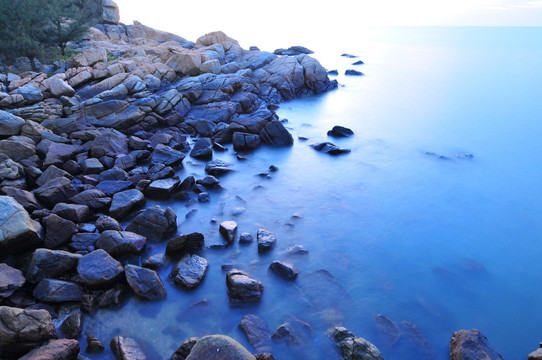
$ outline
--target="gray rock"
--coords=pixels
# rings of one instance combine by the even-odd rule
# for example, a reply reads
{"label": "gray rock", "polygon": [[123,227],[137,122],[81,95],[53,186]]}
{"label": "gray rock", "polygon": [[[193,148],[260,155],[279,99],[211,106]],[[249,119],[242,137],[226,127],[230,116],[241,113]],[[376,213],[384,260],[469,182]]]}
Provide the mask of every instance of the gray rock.
{"label": "gray rock", "polygon": [[91,216],[91,213],[89,207],[85,205],[78,204],[58,203],[53,207],[52,212],[62,217],[75,223],[83,223],[89,220]]}
{"label": "gray rock", "polygon": [[232,244],[234,240],[236,231],[237,231],[237,223],[234,221],[222,221],[219,227],[219,231],[220,233],[225,239],[229,244]]}
{"label": "gray rock", "polygon": [[268,123],[265,128],[261,130],[259,134],[261,139],[263,143],[275,146],[293,146],[293,137],[279,120],[275,120]]}
{"label": "gray rock", "polygon": [[45,234],[44,245],[48,248],[52,249],[68,243],[77,230],[76,224],[69,220],[67,220],[55,214],[50,214],[46,219],[44,223],[45,227]]}
{"label": "gray rock", "polygon": [[245,334],[249,343],[253,346],[256,351],[261,352],[270,351],[271,348],[270,343],[271,338],[271,334],[267,325],[262,319],[257,316],[253,314],[248,314],[244,316],[239,324],[239,326]]}
{"label": "gray rock", "polygon": [[156,180],[150,183],[145,190],[145,195],[150,198],[157,199],[166,200],[170,198],[176,190],[179,184],[180,184],[180,180],[175,178],[170,178],[168,179],[162,179]]}
{"label": "gray rock", "polygon": [[60,327],[61,332],[69,339],[77,339],[81,335],[83,324],[83,317],[81,312],[77,311],[66,318],[62,323]]}
{"label": "gray rock", "polygon": [[94,288],[105,287],[116,283],[124,271],[122,265],[105,251],[101,249],[98,249],[84,256],[80,259],[77,267],[77,271],[83,282],[86,286]]}
{"label": "gray rock", "polygon": [[186,339],[179,347],[170,358],[169,360],[185,360],[188,356],[195,345],[198,339],[197,337],[193,337]]}
{"label": "gray rock", "polygon": [[471,330],[461,330],[454,333],[450,343],[450,358],[453,360],[469,360],[474,359],[501,360],[503,359],[491,345],[486,337],[476,329]]}
{"label": "gray rock", "polygon": [[105,230],[100,236],[96,242],[96,248],[104,250],[112,256],[115,257],[126,255],[136,255],[142,252],[146,245],[146,239],[144,236],[131,232],[127,231]]}
{"label": "gray rock", "polygon": [[105,24],[117,25],[119,23],[120,19],[119,9],[117,5],[114,1],[110,0],[103,0],[102,3],[103,8],[102,15],[102,19]]}
{"label": "gray rock", "polygon": [[72,197],[68,201],[71,203],[73,203],[86,206],[90,209],[97,212],[107,209],[110,205],[113,200],[101,191],[97,189],[88,189],[90,190],[85,190],[78,194]]}
{"label": "gray rock", "polygon": [[75,283],[60,280],[50,279],[43,279],[38,284],[34,290],[33,294],[36,299],[47,302],[54,303],[59,303],[73,301],[79,301],[82,299],[83,291],[82,287]]}
{"label": "gray rock", "polygon": [[324,143],[319,143],[311,145],[312,148],[320,152],[326,153],[332,155],[338,155],[348,153],[351,151],[350,149],[338,147],[338,146],[332,143],[328,142],[322,142]]}
{"label": "gray rock", "polygon": [[120,225],[117,220],[111,217],[106,215],[101,215],[97,220],[95,224],[96,228],[99,232],[103,232],[107,230],[112,230],[123,231],[122,227]]}
{"label": "gray rock", "polygon": [[333,339],[343,359],[348,360],[385,360],[378,348],[368,341],[360,337],[354,337],[356,336],[344,327],[335,327],[327,331],[328,335]]}
{"label": "gray rock", "polygon": [[26,143],[8,139],[6,140],[0,140],[0,153],[5,154],[14,161],[18,162],[24,159],[30,158],[36,154],[36,150],[35,146],[29,143]]}
{"label": "gray rock", "polygon": [[41,243],[43,236],[43,231],[41,225],[37,222],[31,219],[27,211],[14,199],[8,196],[0,196],[0,253],[8,255],[17,253],[37,247]]}
{"label": "gray rock", "polygon": [[79,355],[80,347],[78,340],[68,339],[59,339],[57,340],[51,340],[20,358],[19,360],[77,360]]}
{"label": "gray rock", "polygon": [[190,234],[183,234],[175,237],[169,240],[166,247],[166,255],[177,255],[184,252],[192,253],[202,248],[204,244],[204,238],[203,234],[195,232]]}
{"label": "gray rock", "polygon": [[164,298],[166,295],[166,290],[158,274],[153,270],[132,265],[125,265],[125,273],[126,279],[130,287],[137,295],[146,299],[153,300]]}
{"label": "gray rock", "polygon": [[235,151],[251,151],[256,149],[260,147],[262,141],[259,135],[255,134],[246,133],[240,132],[234,132],[232,136],[232,140],[233,146]]}
{"label": "gray rock", "polygon": [[144,353],[142,349],[139,345],[135,339],[123,336],[115,336],[110,343],[110,347],[114,355],[117,360],[146,360],[147,358]]}
{"label": "gray rock", "polygon": [[167,166],[174,166],[179,164],[185,159],[185,154],[166,145],[158,144],[153,152],[152,157],[152,163],[159,163],[163,164]]}
{"label": "gray rock", "polygon": [[46,170],[37,178],[36,183],[37,186],[41,186],[47,183],[47,182],[57,178],[64,177],[70,180],[73,179],[73,176],[67,172],[53,165],[49,166],[48,166]]}
{"label": "gray rock", "polygon": [[59,143],[54,142],[49,146],[44,162],[44,166],[48,166],[52,165],[61,166],[67,161],[71,159],[74,159],[76,155],[85,151],[85,148],[79,145],[75,145]]}
{"label": "gray rock", "polygon": [[120,168],[116,167],[107,170],[103,172],[99,175],[99,180],[100,182],[105,181],[124,181],[128,180],[128,173],[124,170]]}
{"label": "gray rock", "polygon": [[0,181],[7,180],[13,180],[18,179],[24,177],[25,174],[23,166],[16,162],[12,160],[5,154],[0,154]]}
{"label": "gray rock", "polygon": [[75,90],[66,82],[57,76],[50,77],[47,82],[49,89],[51,93],[54,97],[59,98],[63,96],[71,97],[75,94]]}
{"label": "gray rock", "polygon": [[213,148],[211,140],[208,138],[201,138],[196,141],[196,142],[191,152],[190,151],[190,156],[191,156],[197,159],[204,160],[209,160],[212,158],[213,152]]}
{"label": "gray rock", "polygon": [[89,158],[84,160],[82,165],[83,173],[86,174],[99,174],[104,171],[104,167],[98,159],[94,158]]}
{"label": "gray rock", "polygon": [[247,350],[235,340],[227,336],[221,335],[209,335],[198,339],[186,360],[200,360],[204,359],[227,360],[255,360],[255,357]]}
{"label": "gray rock", "polygon": [[270,231],[263,229],[259,229],[257,233],[258,248],[258,252],[261,253],[265,253],[272,249],[276,243],[277,240],[275,235],[270,232]]}
{"label": "gray rock", "polygon": [[25,123],[23,119],[10,113],[0,110],[0,136],[5,136],[20,135],[22,127]]}
{"label": "gray rock", "polygon": [[0,306],[0,357],[5,359],[18,358],[38,346],[45,341],[56,337],[56,332],[49,312],[45,310],[26,310],[4,306]]}
{"label": "gray rock", "polygon": [[151,256],[144,261],[141,266],[152,270],[158,270],[163,268],[168,264],[169,260],[167,255],[165,254],[156,254]]}
{"label": "gray rock", "polygon": [[295,280],[298,274],[298,270],[292,265],[284,262],[278,261],[274,261],[274,262],[270,264],[269,269],[276,274],[282,278],[286,280],[291,281]]}
{"label": "gray rock", "polygon": [[285,343],[291,346],[294,345],[298,345],[302,343],[300,339],[296,334],[291,324],[287,322],[288,323],[281,324],[275,331],[271,336],[273,340],[278,342]]}
{"label": "gray rock", "polygon": [[230,303],[235,305],[239,304],[260,302],[264,287],[261,282],[248,276],[248,274],[240,270],[232,269],[226,274],[226,280],[230,302]]}
{"label": "gray rock", "polygon": [[53,250],[41,248],[35,250],[29,265],[27,273],[27,278],[29,282],[35,284],[46,278],[55,278],[67,272],[75,270],[81,255],[59,250]]}
{"label": "gray rock", "polygon": [[134,211],[137,210],[145,205],[146,201],[145,197],[142,192],[136,189],[132,189],[116,193],[113,196],[109,213],[111,217],[121,219],[128,215]]}
{"label": "gray rock", "polygon": [[172,209],[168,207],[165,211],[158,204],[147,209],[136,217],[126,228],[126,230],[145,236],[149,241],[159,241],[175,232],[177,228],[176,215]]}
{"label": "gray rock", "polygon": [[127,190],[134,185],[130,181],[114,180],[103,180],[105,181],[100,181],[96,186],[96,188],[104,193],[108,196],[112,196],[117,193],[123,191]]}
{"label": "gray rock", "polygon": [[6,186],[1,189],[6,195],[13,198],[27,210],[27,212],[31,213],[36,210],[42,208],[41,203],[40,205],[33,193],[14,187]]}
{"label": "gray rock", "polygon": [[115,157],[115,156],[129,153],[128,142],[129,141],[127,136],[117,131],[113,130],[102,130],[101,134],[95,137],[92,143],[90,152],[92,157],[96,158],[100,158],[106,155]]}
{"label": "gray rock", "polygon": [[56,204],[62,202],[66,202],[70,198],[77,194],[77,192],[70,180],[64,177],[59,177],[61,178],[56,178],[49,181],[35,190],[34,189],[34,194],[41,203],[48,208],[53,208]]}
{"label": "gray rock", "polygon": [[99,62],[107,62],[107,54],[106,49],[102,48],[91,48],[80,53],[72,57],[68,60],[70,67],[74,68],[92,66]]}
{"label": "gray rock", "polygon": [[25,278],[23,274],[20,270],[13,268],[8,265],[4,263],[0,263],[0,298],[7,298],[11,296],[15,291],[22,287],[25,283]]}
{"label": "gray rock", "polygon": [[44,97],[40,89],[37,85],[33,84],[29,84],[19,87],[16,91],[16,93],[22,95],[25,100],[28,104],[33,104],[42,101]]}
{"label": "gray rock", "polygon": [[353,131],[351,129],[341,126],[335,126],[330,130],[329,130],[327,134],[330,136],[337,137],[348,137],[354,135]]}
{"label": "gray rock", "polygon": [[239,243],[243,244],[247,244],[252,243],[254,239],[252,235],[252,234],[245,232],[241,234],[239,238]]}
{"label": "gray rock", "polygon": [[208,269],[208,263],[206,259],[194,254],[192,255],[185,255],[177,264],[174,268],[171,274],[175,283],[186,288],[191,289],[196,288],[202,281]]}

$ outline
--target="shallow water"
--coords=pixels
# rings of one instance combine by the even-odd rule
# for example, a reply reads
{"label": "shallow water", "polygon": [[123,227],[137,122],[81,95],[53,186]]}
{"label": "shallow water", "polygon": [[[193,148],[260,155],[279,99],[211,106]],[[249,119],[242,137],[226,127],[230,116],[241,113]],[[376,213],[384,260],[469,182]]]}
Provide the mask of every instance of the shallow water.
{"label": "shallow water", "polygon": [[[542,341],[542,311],[540,259],[542,255],[542,141],[542,28],[390,28],[360,32],[355,43],[319,44],[315,57],[329,69],[355,68],[365,73],[364,77],[337,76],[341,88],[327,94],[280,104],[279,114],[296,139],[292,149],[262,148],[238,162],[232,150],[214,156],[232,163],[235,172],[220,178],[224,191],[211,193],[211,203],[189,206],[175,201],[159,204],[172,207],[178,215],[179,233],[202,232],[208,245],[219,242],[218,225],[222,220],[235,220],[239,225],[237,234],[265,228],[278,236],[276,248],[266,255],[258,255],[256,244],[233,246],[224,250],[205,249],[201,253],[211,264],[203,284],[192,292],[179,289],[167,278],[172,265],[159,272],[169,293],[164,301],[149,302],[130,298],[119,309],[99,311],[92,319],[86,318],[84,334],[94,334],[105,343],[118,334],[135,337],[146,343],[149,357],[167,359],[186,338],[213,333],[229,334],[255,353],[237,326],[243,315],[253,313],[264,319],[272,331],[293,316],[312,324],[313,332],[302,346],[289,348],[275,343],[271,351],[279,359],[333,359],[337,356],[324,331],[334,325],[342,325],[379,346],[386,359],[448,359],[448,344],[454,330],[478,328],[506,359],[524,359]],[[222,263],[236,264],[265,285],[261,304],[237,308],[229,306]],[[378,334],[374,316],[380,312],[398,324],[404,319],[417,325],[427,338],[434,353],[418,348],[404,330],[395,346],[386,346],[387,340]],[[294,283],[285,282],[266,270],[273,260],[286,260],[302,270]],[[333,157],[315,152],[309,145],[324,140],[353,150],[349,154]],[[179,176],[204,177],[204,162],[186,158]],[[325,133],[334,125],[349,126],[356,134],[349,139],[331,139]],[[283,250],[298,243],[309,249],[309,256],[284,256]],[[143,257],[164,250],[165,243],[150,243]],[[339,56],[345,52],[361,56],[364,66],[350,66],[354,60]],[[258,175],[274,164],[280,169],[266,178]],[[113,358],[109,351],[90,359]],[[333,277],[313,272],[325,268]]]}

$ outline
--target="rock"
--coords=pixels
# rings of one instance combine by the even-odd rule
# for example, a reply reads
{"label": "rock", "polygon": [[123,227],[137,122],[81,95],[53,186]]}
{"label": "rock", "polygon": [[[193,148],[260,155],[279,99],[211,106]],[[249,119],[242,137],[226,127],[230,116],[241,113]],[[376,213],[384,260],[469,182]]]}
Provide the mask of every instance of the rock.
{"label": "rock", "polygon": [[105,155],[110,156],[116,157],[118,155],[127,154],[129,153],[128,142],[128,137],[120,132],[113,130],[102,130],[100,135],[96,136],[92,142],[90,153],[92,157],[96,158],[100,158]]}
{"label": "rock", "polygon": [[173,166],[177,165],[181,163],[185,157],[185,154],[170,147],[166,145],[160,144],[156,146],[156,147],[152,155],[152,160],[151,160],[153,164],[159,163],[163,164],[167,166]]}
{"label": "rock", "polygon": [[136,217],[126,228],[126,230],[145,236],[149,241],[159,241],[175,232],[177,228],[176,215],[170,207],[165,210],[163,210],[158,204],[147,209]]}
{"label": "rock", "polygon": [[27,211],[14,199],[8,196],[0,196],[0,254],[5,255],[14,254],[37,247],[42,240],[43,235],[43,231],[39,223],[31,219]]}
{"label": "rock", "polygon": [[15,291],[22,287],[25,283],[25,278],[23,274],[20,270],[13,268],[8,265],[4,263],[0,263],[0,298],[7,298],[11,296]]}
{"label": "rock", "polygon": [[211,140],[208,138],[201,138],[196,141],[196,142],[191,152],[190,151],[190,156],[191,156],[197,159],[204,160],[209,160],[212,158],[213,152],[213,146]]}
{"label": "rock", "polygon": [[69,339],[77,339],[81,335],[83,324],[83,317],[81,312],[77,311],[66,318],[62,323],[60,327],[61,332]]}
{"label": "rock", "polygon": [[261,253],[265,253],[272,249],[276,243],[277,240],[275,235],[270,232],[267,230],[263,229],[259,229],[257,233],[258,248],[258,252]]}
{"label": "rock", "polygon": [[49,146],[44,162],[44,166],[56,165],[57,166],[62,166],[67,160],[74,159],[77,154],[85,151],[83,147],[79,145],[74,145],[59,143],[53,143]]}
{"label": "rock", "polygon": [[401,333],[397,325],[392,320],[385,316],[381,314],[376,314],[375,317],[376,324],[376,328],[380,341],[380,343],[387,347],[391,347],[397,343],[401,337]]}
{"label": "rock", "polygon": [[23,206],[27,212],[31,213],[36,210],[42,208],[41,204],[37,200],[34,195],[34,194],[28,191],[13,187],[6,186],[1,189],[7,196],[11,197],[16,200],[19,204]]}
{"label": "rock", "polygon": [[199,338],[186,359],[187,360],[213,359],[218,360],[255,360],[255,357],[247,350],[235,340],[227,336],[221,335],[209,335]]}
{"label": "rock", "polygon": [[259,135],[247,133],[239,132],[234,132],[232,136],[232,140],[233,146],[235,151],[251,151],[256,149],[260,146],[262,141]]}
{"label": "rock", "polygon": [[228,173],[234,170],[230,169],[230,165],[221,160],[214,160],[209,162],[208,162],[205,167],[205,171],[210,175],[215,176],[220,176]]}
{"label": "rock", "polygon": [[75,223],[83,223],[90,219],[91,213],[89,207],[85,205],[75,204],[61,203],[57,203],[54,207],[52,211],[53,213],[58,215],[65,219],[72,221]]}
{"label": "rock", "polygon": [[79,341],[71,339],[59,339],[57,340],[51,340],[20,358],[19,360],[77,360],[80,349]]}
{"label": "rock", "polygon": [[0,153],[6,155],[14,161],[18,162],[24,159],[30,158],[36,154],[35,146],[29,143],[16,141],[9,139],[7,140],[0,140]]}
{"label": "rock", "polygon": [[265,128],[261,130],[259,134],[262,141],[262,143],[275,146],[293,146],[293,139],[292,135],[288,132],[284,126],[280,121],[275,120],[268,123]]}
{"label": "rock", "polygon": [[242,244],[248,244],[253,242],[253,237],[250,233],[244,232],[243,234],[242,232],[239,238],[239,243]]}
{"label": "rock", "polygon": [[195,232],[190,234],[184,234],[175,237],[168,241],[166,248],[166,255],[177,255],[183,252],[192,253],[202,248],[204,244],[204,236],[200,233]]}
{"label": "rock", "polygon": [[276,49],[274,52],[275,55],[281,55],[294,56],[304,54],[313,54],[314,52],[302,46],[293,46],[287,49]]}
{"label": "rock", "polygon": [[201,53],[196,52],[192,51],[176,51],[166,60],[165,64],[172,69],[177,73],[181,75],[185,75],[194,76],[200,74],[200,68],[202,64],[202,57]]}
{"label": "rock", "polygon": [[363,61],[359,60],[351,64],[354,65],[362,65],[365,63]]}
{"label": "rock", "polygon": [[70,180],[64,177],[60,177],[51,180],[47,182],[35,190],[34,189],[34,194],[39,201],[48,208],[53,208],[56,204],[62,202],[66,202],[70,198],[78,194]]}
{"label": "rock", "polygon": [[451,340],[450,347],[450,356],[451,360],[469,360],[474,359],[501,360],[503,359],[490,344],[487,338],[477,330],[473,329],[474,330],[461,330],[454,333]]}
{"label": "rock", "polygon": [[170,358],[169,360],[185,360],[186,358],[190,353],[192,349],[196,343],[198,339],[197,337],[191,337],[184,341],[174,353]]}
{"label": "rock", "polygon": [[235,269],[231,269],[226,276],[226,280],[230,302],[231,304],[255,303],[260,302],[264,287],[261,282],[250,277],[245,272]]}
{"label": "rock", "polygon": [[104,171],[104,167],[103,165],[98,159],[94,158],[89,158],[84,160],[82,166],[82,170],[84,174],[99,174],[103,172]]}
{"label": "rock", "polygon": [[117,25],[119,23],[120,19],[119,9],[117,5],[114,1],[110,0],[102,0],[102,5],[103,9],[102,14],[102,19],[105,24]]}
{"label": "rock", "polygon": [[72,57],[68,60],[70,67],[74,68],[83,67],[90,67],[94,66],[97,62],[107,62],[107,53],[106,49],[102,48],[91,48],[80,53]]}
{"label": "rock", "polygon": [[228,243],[231,244],[234,242],[235,234],[237,230],[237,223],[234,221],[222,221],[219,227],[219,231],[221,235],[225,238]]}
{"label": "rock", "polygon": [[542,360],[542,347],[532,352],[528,355],[528,359],[526,360]]}
{"label": "rock", "polygon": [[81,255],[75,254],[65,251],[40,248],[35,250],[32,256],[32,258],[28,267],[27,278],[29,282],[35,284],[46,278],[53,279],[65,273],[75,270]]}
{"label": "rock", "polygon": [[292,327],[290,323],[284,323],[279,326],[271,336],[274,341],[285,343],[289,345],[298,345],[303,342],[296,336]]}
{"label": "rock", "polygon": [[78,233],[73,235],[71,241],[68,246],[71,251],[77,252],[81,251],[85,253],[95,250],[95,244],[100,235],[99,233]]}
{"label": "rock", "polygon": [[356,70],[350,69],[349,69],[345,71],[345,75],[350,76],[360,76],[365,75],[361,72]]}
{"label": "rock", "polygon": [[97,303],[100,308],[106,308],[120,305],[121,299],[123,295],[127,292],[125,285],[117,284],[116,286],[106,291],[97,299]]}
{"label": "rock", "polygon": [[115,180],[105,180],[99,182],[96,186],[96,188],[104,193],[108,196],[112,196],[117,193],[123,191],[127,190],[134,185],[129,181]]}
{"label": "rock", "polygon": [[84,256],[80,259],[77,267],[77,271],[83,282],[86,286],[94,288],[105,287],[116,283],[124,271],[122,265],[105,251],[101,249],[98,249]]}
{"label": "rock", "polygon": [[200,68],[201,73],[207,73],[220,74],[221,70],[221,65],[219,60],[217,59],[214,59],[203,62],[201,65]]}
{"label": "rock", "polygon": [[23,119],[10,113],[0,110],[0,136],[5,136],[20,135],[22,127],[25,123]]}
{"label": "rock", "polygon": [[266,323],[262,319],[257,316],[253,314],[248,314],[244,316],[239,324],[239,326],[243,331],[249,342],[254,348],[256,351],[261,352],[268,351],[271,349],[270,344],[271,334]]}
{"label": "rock", "polygon": [[133,211],[137,210],[145,205],[146,200],[142,192],[136,189],[130,189],[114,194],[112,199],[111,206],[109,212],[110,216],[114,218],[121,219],[132,213]]}
{"label": "rock", "polygon": [[146,360],[147,358],[144,353],[142,349],[139,345],[135,339],[123,336],[115,336],[110,343],[110,347],[114,355],[117,360]]}
{"label": "rock", "polygon": [[333,339],[343,359],[348,360],[385,360],[378,348],[371,343],[361,337],[357,337],[344,327],[335,327],[327,331],[328,335]]}
{"label": "rock", "polygon": [[57,76],[53,76],[48,80],[47,85],[51,93],[54,97],[59,98],[63,96],[71,97],[75,95],[75,90],[66,82]]}
{"label": "rock", "polygon": [[75,223],[69,220],[67,220],[55,214],[50,214],[46,219],[44,223],[46,232],[44,242],[45,247],[53,249],[66,244],[70,241],[71,237],[76,233],[77,227]]}
{"label": "rock", "polygon": [[402,319],[401,324],[404,332],[411,342],[415,344],[423,354],[430,358],[435,358],[435,353],[429,342],[425,336],[418,327],[413,323]]}
{"label": "rock", "polygon": [[25,174],[23,166],[16,162],[12,160],[5,154],[0,154],[0,181],[7,180],[15,180],[24,177]]}
{"label": "rock", "polygon": [[113,200],[101,191],[97,189],[88,189],[90,190],[85,190],[78,194],[72,197],[68,200],[69,202],[85,206],[94,211],[99,212],[109,208]]}
{"label": "rock", "polygon": [[146,238],[143,236],[132,232],[126,231],[107,230],[102,232],[96,243],[96,248],[105,250],[110,256],[117,257],[130,254],[131,255],[136,255],[142,252],[146,245]]}
{"label": "rock", "polygon": [[167,179],[162,179],[156,180],[150,183],[145,190],[145,195],[150,198],[157,199],[166,200],[170,198],[176,190],[180,183],[180,180],[175,178],[171,178]]}
{"label": "rock", "polygon": [[95,336],[91,335],[87,335],[87,344],[86,352],[92,354],[100,353],[104,351],[105,347],[101,341]]}
{"label": "rock", "polygon": [[269,269],[282,278],[286,280],[291,281],[295,280],[298,274],[298,271],[293,265],[279,261],[274,261],[274,262],[270,264]]}
{"label": "rock", "polygon": [[340,126],[334,126],[331,131],[330,129],[327,134],[330,136],[337,137],[348,137],[353,135],[354,134],[352,130],[348,128]]}
{"label": "rock", "polygon": [[344,148],[343,148],[336,146],[336,145],[329,142],[322,142],[324,143],[319,143],[311,145],[312,148],[320,152],[326,153],[332,155],[338,155],[348,153],[352,150]]}
{"label": "rock", "polygon": [[49,312],[45,310],[26,310],[4,306],[0,306],[0,357],[6,359],[19,357],[38,346],[45,341],[56,337],[56,332]]}
{"label": "rock", "polygon": [[208,269],[208,263],[206,259],[194,254],[192,255],[185,255],[177,264],[172,271],[171,275],[175,283],[188,289],[192,289],[198,286],[202,281]]}
{"label": "rock", "polygon": [[29,104],[33,104],[42,101],[44,97],[40,89],[37,85],[33,84],[29,84],[19,87],[16,91],[16,93],[22,95],[25,101]]}
{"label": "rock", "polygon": [[83,290],[80,285],[70,282],[52,279],[43,279],[38,284],[34,290],[33,294],[36,299],[47,302],[54,303],[59,303],[71,301],[80,301],[82,298]]}
{"label": "rock", "polygon": [[146,299],[153,300],[164,298],[166,295],[166,290],[158,274],[153,270],[133,265],[125,265],[125,275],[129,286],[137,295]]}
{"label": "rock", "polygon": [[100,182],[107,181],[124,181],[128,180],[128,173],[124,170],[117,167],[114,167],[110,169],[103,172],[99,175],[99,180]]}
{"label": "rock", "polygon": [[288,247],[284,252],[285,255],[306,255],[309,253],[307,249],[302,245],[293,245],[295,246]]}
{"label": "rock", "polygon": [[167,255],[165,254],[156,254],[151,256],[144,261],[141,266],[152,270],[158,270],[163,268],[167,265],[169,261]]}
{"label": "rock", "polygon": [[204,178],[197,181],[197,184],[199,184],[211,189],[214,188],[218,186],[220,182],[216,177],[209,175],[205,177]]}
{"label": "rock", "polygon": [[268,353],[263,353],[259,354],[256,354],[255,356],[256,360],[276,360],[274,356],[272,354]]}
{"label": "rock", "polygon": [[103,232],[107,230],[111,230],[124,231],[118,222],[118,221],[111,217],[106,215],[101,215],[97,220],[95,224],[98,231]]}

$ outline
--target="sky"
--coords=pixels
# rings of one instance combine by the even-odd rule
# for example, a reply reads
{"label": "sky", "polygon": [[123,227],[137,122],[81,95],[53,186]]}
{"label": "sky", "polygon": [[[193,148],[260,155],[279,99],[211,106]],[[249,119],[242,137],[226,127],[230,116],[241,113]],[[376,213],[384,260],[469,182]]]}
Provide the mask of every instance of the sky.
{"label": "sky", "polygon": [[371,26],[542,26],[542,0],[336,0],[332,1],[314,0],[276,0],[270,1],[228,0],[187,1],[177,0],[115,0],[120,9],[121,23],[130,24],[135,20],[152,27],[177,34],[189,40],[195,41],[198,37],[215,30],[220,30],[240,41],[243,47],[261,43],[261,37],[276,37],[282,39],[290,39],[293,44],[299,38],[306,38],[309,33],[322,41],[332,41],[335,36],[349,36],[356,28]]}

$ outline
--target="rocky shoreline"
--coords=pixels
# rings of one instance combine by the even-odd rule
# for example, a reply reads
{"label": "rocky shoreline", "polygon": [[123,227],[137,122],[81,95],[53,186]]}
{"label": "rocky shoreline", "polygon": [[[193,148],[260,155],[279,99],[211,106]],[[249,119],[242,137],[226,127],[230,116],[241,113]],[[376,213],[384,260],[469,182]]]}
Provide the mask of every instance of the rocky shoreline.
{"label": "rocky shoreline", "polygon": [[[269,53],[253,47],[244,51],[235,40],[220,32],[208,33],[194,42],[138,24],[120,25],[117,8],[113,1],[104,1],[104,23],[92,28],[87,38],[77,45],[79,52],[68,60],[45,66],[24,58],[17,61],[18,73],[0,74],[0,313],[0,359],[78,359],[80,352],[99,353],[106,347],[97,337],[87,334],[87,349],[80,348],[84,317],[98,309],[119,305],[121,295],[127,293],[152,301],[165,298],[166,289],[156,270],[162,268],[168,256],[179,260],[170,275],[174,282],[185,289],[195,289],[205,277],[209,262],[195,253],[206,245],[203,233],[179,234],[174,210],[157,205],[146,208],[147,199],[209,202],[209,192],[220,187],[219,177],[231,171],[229,164],[213,159],[213,154],[224,151],[229,143],[240,156],[263,145],[284,147],[293,145],[293,138],[275,113],[281,101],[331,91],[338,83],[329,79],[326,69],[305,48],[297,46]],[[273,359],[268,344],[271,340],[294,345],[298,340],[296,326],[307,326],[301,322],[284,323],[272,333],[257,315],[247,314],[239,324],[251,345],[261,353],[255,356],[230,337],[217,335],[186,339],[170,359],[208,359],[220,349],[220,359]],[[242,270],[232,268],[225,275],[230,303],[240,305],[260,302],[265,285]],[[383,359],[377,347],[342,327],[334,327],[329,332],[343,359]],[[478,359],[485,353],[488,359],[501,359],[479,332],[454,333],[451,350],[451,359]],[[117,359],[143,359],[148,358],[135,339],[116,335],[108,344]],[[192,176],[181,179],[175,175],[186,157],[207,161],[205,178],[197,179]],[[148,242],[167,242],[165,253],[149,257],[139,266],[123,263],[123,256],[141,254]],[[284,280],[293,282],[299,273],[293,265],[275,260],[268,269]],[[274,248],[276,237],[263,228],[255,236],[259,254]],[[237,223],[225,220],[218,227],[226,247],[236,239]],[[64,318],[58,327],[53,324],[59,305],[78,303],[79,310]],[[331,143],[315,144],[314,149],[334,155],[350,152]],[[377,320],[386,334],[393,337],[394,327],[384,317]],[[351,130],[335,126],[330,136],[352,136]],[[241,233],[239,242],[253,242],[251,234]],[[130,217],[130,223],[124,228],[119,224]],[[301,247],[291,251],[307,251]],[[423,342],[423,333],[417,339]]]}

